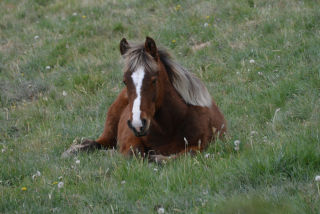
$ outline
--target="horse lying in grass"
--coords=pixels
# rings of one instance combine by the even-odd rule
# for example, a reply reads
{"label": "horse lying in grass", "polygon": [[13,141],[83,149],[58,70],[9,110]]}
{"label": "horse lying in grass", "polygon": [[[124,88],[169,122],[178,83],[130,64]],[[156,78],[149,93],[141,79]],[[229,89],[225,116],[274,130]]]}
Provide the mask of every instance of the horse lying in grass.
{"label": "horse lying in grass", "polygon": [[222,137],[226,130],[226,122],[223,115],[211,97],[206,87],[198,78],[174,61],[166,51],[157,48],[155,41],[151,38],[147,37],[145,43],[131,46],[125,38],[120,41],[120,51],[125,61],[125,65],[123,79],[125,86],[107,112],[107,117],[102,135],[97,140],[85,140],[80,144],[71,146],[62,156],[67,156],[82,151],[86,151],[94,149],[108,149],[118,147],[120,152],[126,156],[137,154],[157,161],[175,157],[186,152],[202,151],[207,147],[209,143],[217,137]]}

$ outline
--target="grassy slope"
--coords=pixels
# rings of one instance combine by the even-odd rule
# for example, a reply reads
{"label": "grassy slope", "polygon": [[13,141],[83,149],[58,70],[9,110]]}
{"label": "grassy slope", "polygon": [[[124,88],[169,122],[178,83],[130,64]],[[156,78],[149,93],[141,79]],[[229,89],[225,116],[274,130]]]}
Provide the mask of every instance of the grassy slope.
{"label": "grassy slope", "polygon": [[[291,0],[273,1],[268,0],[200,1],[114,1],[91,1],[1,0],[0,5],[0,150],[0,213],[46,213],[50,212],[69,213],[142,213],[155,212],[161,205],[168,213],[200,213],[205,212],[236,213],[320,213],[320,194],[314,181],[315,175],[320,174],[320,145],[319,141],[320,113],[319,89],[320,85],[320,6],[316,0],[296,1]],[[97,137],[102,131],[107,109],[120,90],[122,77],[118,45],[121,38],[126,37],[130,40],[142,41],[149,34],[160,44],[170,49],[180,62],[202,78],[211,93],[225,114],[229,124],[229,135],[226,142],[218,142],[210,147],[208,152],[215,155],[207,159],[202,153],[193,158],[188,156],[163,166],[159,166],[134,159],[127,160],[117,154],[112,155],[101,152],[79,155],[80,164],[75,164],[75,159],[61,160],[60,155],[76,137]],[[194,52],[191,46],[210,41],[210,46]],[[233,145],[234,140],[241,140],[240,150],[236,152]],[[57,188],[56,180],[64,182],[62,190]],[[42,175],[33,180],[32,176],[38,169]],[[210,25],[204,28],[206,21]],[[249,63],[250,58],[256,63]]]}

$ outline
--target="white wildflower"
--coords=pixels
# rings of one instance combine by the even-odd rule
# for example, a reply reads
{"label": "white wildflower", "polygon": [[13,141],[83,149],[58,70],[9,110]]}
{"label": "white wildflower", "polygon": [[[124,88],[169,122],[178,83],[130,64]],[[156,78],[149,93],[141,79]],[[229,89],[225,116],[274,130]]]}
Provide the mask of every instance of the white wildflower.
{"label": "white wildflower", "polygon": [[315,178],[315,180],[316,182],[320,182],[320,175],[317,175]]}
{"label": "white wildflower", "polygon": [[156,172],[159,170],[156,168],[152,169]]}
{"label": "white wildflower", "polygon": [[201,205],[204,207],[208,201],[207,199],[203,199],[205,200],[201,200]]}
{"label": "white wildflower", "polygon": [[241,73],[238,71],[235,73],[238,75]]}
{"label": "white wildflower", "polygon": [[262,73],[263,72],[258,72],[258,76],[259,74],[261,77]]}
{"label": "white wildflower", "polygon": [[250,64],[254,64],[255,62],[255,60],[254,59],[250,59],[249,62]]}
{"label": "white wildflower", "polygon": [[49,65],[45,67],[47,69],[45,70],[50,70],[51,69],[51,65],[50,67]]}
{"label": "white wildflower", "polygon": [[4,148],[0,150],[2,151],[1,152],[3,153],[7,150]]}
{"label": "white wildflower", "polygon": [[63,96],[67,96],[67,92],[65,91],[63,91],[62,94]]}
{"label": "white wildflower", "polygon": [[59,176],[58,179],[60,180],[64,177],[61,176]]}
{"label": "white wildflower", "polygon": [[77,13],[75,12],[71,15],[76,16],[77,16]]}
{"label": "white wildflower", "polygon": [[34,37],[35,40],[39,39],[39,36],[37,35],[35,36]]}
{"label": "white wildflower", "polygon": [[122,179],[121,184],[125,184],[126,182],[127,181],[123,180]]}
{"label": "white wildflower", "polygon": [[59,189],[63,187],[64,185],[64,183],[63,182],[59,182],[58,185],[58,187]]}
{"label": "white wildflower", "polygon": [[159,213],[157,214],[164,214],[165,213],[165,209],[163,207],[159,207],[161,208],[158,208],[157,212]]}
{"label": "white wildflower", "polygon": [[240,140],[235,140],[234,143],[234,147],[235,145],[234,149],[235,151],[239,151],[240,147]]}
{"label": "white wildflower", "polygon": [[33,180],[37,177],[40,177],[41,175],[40,171],[38,171],[32,176],[32,180]]}
{"label": "white wildflower", "polygon": [[80,164],[80,160],[76,160],[75,162],[76,164]]}
{"label": "white wildflower", "polygon": [[205,154],[205,158],[209,158],[210,157],[210,153],[206,153],[208,154]]}
{"label": "white wildflower", "polygon": [[204,27],[208,27],[210,25],[207,23],[208,22],[204,23]]}
{"label": "white wildflower", "polygon": [[249,134],[253,135],[258,133],[255,131],[250,131],[252,132]]}
{"label": "white wildflower", "polygon": [[234,143],[235,146],[239,146],[240,144],[240,140],[235,140]]}
{"label": "white wildflower", "polygon": [[49,210],[53,212],[52,213],[58,212],[60,209],[61,208],[55,207]]}

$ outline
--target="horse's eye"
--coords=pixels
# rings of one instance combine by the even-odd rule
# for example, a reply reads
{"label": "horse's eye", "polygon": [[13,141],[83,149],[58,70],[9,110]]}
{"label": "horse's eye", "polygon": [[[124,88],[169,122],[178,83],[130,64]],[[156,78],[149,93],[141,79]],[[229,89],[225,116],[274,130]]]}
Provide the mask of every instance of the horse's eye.
{"label": "horse's eye", "polygon": [[150,80],[152,80],[152,84],[155,84],[157,82],[157,78],[155,77],[154,77]]}

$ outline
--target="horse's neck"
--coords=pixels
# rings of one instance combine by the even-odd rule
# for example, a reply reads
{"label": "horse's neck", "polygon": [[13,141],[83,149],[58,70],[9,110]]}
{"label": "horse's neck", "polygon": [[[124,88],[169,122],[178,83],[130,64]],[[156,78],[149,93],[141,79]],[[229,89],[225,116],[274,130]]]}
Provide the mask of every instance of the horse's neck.
{"label": "horse's neck", "polygon": [[[160,93],[161,101],[158,108],[157,112],[157,116],[156,120],[163,125],[169,127],[175,125],[174,122],[180,122],[184,118],[186,114],[188,109],[188,105],[185,103],[172,84],[169,79],[167,73],[163,73],[164,77],[163,75],[161,78],[162,89]],[[163,72],[167,72],[164,69]]]}

